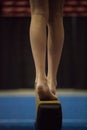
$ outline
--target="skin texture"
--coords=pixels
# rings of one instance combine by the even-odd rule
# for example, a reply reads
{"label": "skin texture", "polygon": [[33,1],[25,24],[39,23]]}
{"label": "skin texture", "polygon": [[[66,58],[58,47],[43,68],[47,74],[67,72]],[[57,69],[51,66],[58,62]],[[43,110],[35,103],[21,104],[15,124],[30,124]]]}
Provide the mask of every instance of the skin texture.
{"label": "skin texture", "polygon": [[[57,73],[60,61],[63,45],[64,40],[64,36],[63,17],[63,0],[30,0],[31,12],[31,16],[30,35],[30,39],[32,52],[35,65],[36,72],[35,87],[36,91],[38,94],[41,100],[53,100],[57,99],[56,95],[57,77]],[[47,76],[45,71],[46,53],[46,45],[47,47],[47,57],[48,67],[48,71]],[[48,37],[46,31],[46,30],[46,26],[48,29]]]}

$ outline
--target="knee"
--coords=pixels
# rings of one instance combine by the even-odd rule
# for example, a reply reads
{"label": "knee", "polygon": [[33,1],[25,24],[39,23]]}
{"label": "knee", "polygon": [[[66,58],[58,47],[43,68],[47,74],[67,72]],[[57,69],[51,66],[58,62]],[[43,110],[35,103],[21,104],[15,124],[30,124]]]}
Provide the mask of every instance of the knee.
{"label": "knee", "polygon": [[54,5],[50,5],[53,7],[51,8],[50,6],[49,15],[49,21],[47,22],[52,23],[58,22],[60,19],[63,19],[63,2],[62,1],[64,0],[58,0],[60,1],[57,0],[55,4],[54,2]]}
{"label": "knee", "polygon": [[37,19],[41,21],[43,21],[41,20],[45,21],[47,24],[49,17],[48,11],[34,11],[31,16],[33,17],[31,18],[35,17],[35,19]]}
{"label": "knee", "polygon": [[48,0],[30,0],[31,14],[32,18],[33,16],[38,17],[42,19],[45,19],[46,22],[48,20],[49,12],[48,4]]}
{"label": "knee", "polygon": [[49,15],[48,24],[51,25],[49,24],[54,24],[60,22],[64,21],[63,20],[63,12],[61,11],[62,12],[57,12],[53,14]]}

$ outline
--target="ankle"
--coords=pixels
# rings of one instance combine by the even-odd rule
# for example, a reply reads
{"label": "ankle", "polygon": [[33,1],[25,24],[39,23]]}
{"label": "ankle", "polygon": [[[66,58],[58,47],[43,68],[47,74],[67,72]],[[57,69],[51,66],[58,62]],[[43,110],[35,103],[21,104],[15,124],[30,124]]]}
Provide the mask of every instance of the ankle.
{"label": "ankle", "polygon": [[57,80],[49,77],[47,77],[47,82],[50,88],[51,87],[56,87],[57,85]]}
{"label": "ankle", "polygon": [[38,84],[43,84],[41,85],[47,84],[47,80],[44,76],[44,78],[39,77],[36,82]]}
{"label": "ankle", "polygon": [[35,82],[35,83],[43,81],[46,82],[46,75],[38,75],[37,77],[36,75]]}

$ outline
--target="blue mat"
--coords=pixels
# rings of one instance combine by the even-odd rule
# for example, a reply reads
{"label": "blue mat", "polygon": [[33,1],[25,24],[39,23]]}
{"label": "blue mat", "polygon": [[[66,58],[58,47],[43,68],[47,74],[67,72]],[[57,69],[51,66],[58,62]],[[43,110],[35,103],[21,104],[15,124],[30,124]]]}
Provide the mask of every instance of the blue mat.
{"label": "blue mat", "polygon": [[[35,112],[36,108],[35,103],[35,97],[33,96],[0,96],[0,130],[35,130]],[[61,100],[63,115],[63,125],[62,130],[87,130],[87,96],[81,96],[77,95],[79,96],[60,96],[59,99]]]}

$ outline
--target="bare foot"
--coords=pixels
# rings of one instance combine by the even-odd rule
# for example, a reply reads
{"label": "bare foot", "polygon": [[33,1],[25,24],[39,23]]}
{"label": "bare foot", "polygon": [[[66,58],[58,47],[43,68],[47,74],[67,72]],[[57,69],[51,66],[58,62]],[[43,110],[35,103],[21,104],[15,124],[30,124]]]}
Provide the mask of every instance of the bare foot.
{"label": "bare foot", "polygon": [[50,90],[55,96],[56,94],[56,89],[57,83],[55,82],[56,83],[49,81],[51,80],[47,79],[47,83]]}
{"label": "bare foot", "polygon": [[49,87],[50,91],[55,95],[56,95],[56,87],[52,88],[54,87]]}
{"label": "bare foot", "polygon": [[40,82],[36,84],[36,90],[39,96],[40,100],[57,100],[57,98],[53,92],[51,92],[47,84],[47,82],[42,82],[44,83]]}

